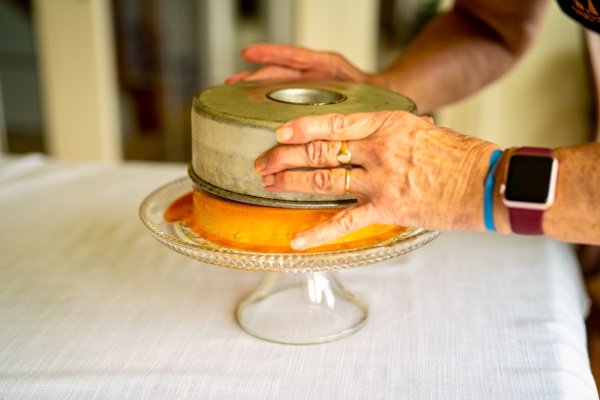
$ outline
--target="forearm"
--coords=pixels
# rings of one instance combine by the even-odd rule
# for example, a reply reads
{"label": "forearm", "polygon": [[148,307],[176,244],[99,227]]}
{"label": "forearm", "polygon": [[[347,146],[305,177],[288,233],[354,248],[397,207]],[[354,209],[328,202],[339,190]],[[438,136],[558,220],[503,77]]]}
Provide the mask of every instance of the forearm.
{"label": "forearm", "polygon": [[499,77],[512,67],[533,41],[538,31],[547,4],[547,0],[512,1],[458,0],[455,7],[451,12],[440,15],[427,25],[409,47],[395,62],[382,72],[373,76],[374,83],[407,95],[415,101],[421,113],[428,113],[441,106],[466,97]]}
{"label": "forearm", "polygon": [[[600,143],[589,143],[583,145],[559,148],[553,152],[559,163],[555,200],[553,205],[544,214],[543,229],[546,236],[559,240],[577,243],[594,244],[600,244]],[[506,151],[496,170],[496,196],[494,200],[494,220],[498,233],[510,233],[510,226],[507,209],[502,203],[499,192],[499,187],[506,172],[508,154]]]}
{"label": "forearm", "polygon": [[515,62],[517,58],[515,54],[508,51],[498,42],[487,33],[477,34],[481,29],[476,26],[470,26],[458,11],[440,16],[428,26],[402,56],[380,74],[388,87],[411,98],[416,102],[420,113],[427,114],[444,105],[457,101],[470,95],[504,74]]}

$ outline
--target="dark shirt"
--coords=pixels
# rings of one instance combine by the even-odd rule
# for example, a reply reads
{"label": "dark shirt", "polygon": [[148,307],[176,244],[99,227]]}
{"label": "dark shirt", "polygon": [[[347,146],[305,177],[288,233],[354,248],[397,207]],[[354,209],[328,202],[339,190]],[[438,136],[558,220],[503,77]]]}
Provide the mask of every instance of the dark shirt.
{"label": "dark shirt", "polygon": [[600,0],[557,0],[557,1],[564,12],[588,29],[593,30],[600,33]]}

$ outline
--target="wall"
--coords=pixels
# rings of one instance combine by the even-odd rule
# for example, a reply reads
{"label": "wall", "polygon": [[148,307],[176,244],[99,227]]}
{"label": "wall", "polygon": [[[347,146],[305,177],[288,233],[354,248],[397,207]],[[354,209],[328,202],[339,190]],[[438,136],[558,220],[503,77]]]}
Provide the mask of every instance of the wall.
{"label": "wall", "polygon": [[463,133],[481,137],[499,144],[503,147],[527,145],[557,147],[586,141],[591,131],[591,103],[590,84],[587,78],[582,31],[579,25],[563,14],[555,2],[551,3],[540,37],[532,49],[509,74],[479,93],[454,105],[445,108],[436,113],[436,122],[441,125],[451,127]]}
{"label": "wall", "polygon": [[362,69],[368,71],[375,71],[377,66],[378,14],[379,1],[369,0],[333,0],[327,1],[315,0],[294,1],[293,44],[319,50],[334,51],[343,55],[349,60]]}
{"label": "wall", "polygon": [[34,43],[32,27],[29,21],[28,10],[25,6],[19,7],[13,2],[0,1],[0,137],[0,151],[18,151],[25,145],[29,145],[28,149],[39,151],[43,150],[42,133],[42,117],[39,98],[40,94],[38,84]]}

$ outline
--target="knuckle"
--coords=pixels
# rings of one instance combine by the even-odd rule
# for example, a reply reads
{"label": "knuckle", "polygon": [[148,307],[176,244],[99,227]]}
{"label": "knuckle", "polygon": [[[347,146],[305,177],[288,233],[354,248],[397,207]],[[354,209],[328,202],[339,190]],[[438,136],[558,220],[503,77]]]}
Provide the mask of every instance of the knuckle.
{"label": "knuckle", "polygon": [[332,174],[331,170],[316,170],[313,175],[313,185],[317,192],[322,192],[326,193],[331,191],[333,179],[332,178]]}
{"label": "knuckle", "polygon": [[329,51],[325,53],[329,57],[331,65],[335,68],[338,77],[339,75],[340,77],[344,75],[343,70],[344,66],[348,64],[349,63],[346,57],[340,53],[338,52]]}
{"label": "knuckle", "polygon": [[315,237],[318,243],[325,243],[331,240],[329,237],[328,232],[322,230],[315,233]]}
{"label": "knuckle", "polygon": [[322,51],[321,53],[324,57],[328,57],[332,62],[334,62],[338,63],[345,59],[343,57],[340,53],[332,51],[330,51],[326,50],[328,51]]}
{"label": "knuckle", "polygon": [[310,166],[318,166],[325,152],[326,144],[322,141],[313,141],[308,143],[307,148],[307,160]]}
{"label": "knuckle", "polygon": [[353,214],[346,212],[338,214],[339,217],[336,220],[336,222],[340,232],[344,235],[348,234],[354,231],[356,226],[356,222]]}
{"label": "knuckle", "polygon": [[283,160],[280,149],[279,148],[275,148],[265,153],[265,158],[266,156],[269,163],[270,164],[280,164]]}
{"label": "knuckle", "polygon": [[343,115],[339,114],[334,114],[331,118],[331,126],[330,126],[333,139],[343,136],[345,129],[345,119]]}
{"label": "knuckle", "polygon": [[285,172],[280,174],[280,178],[281,178],[280,182],[284,189],[290,189],[294,188],[295,184],[294,178],[293,174]]}
{"label": "knuckle", "polygon": [[306,147],[306,154],[307,162],[310,167],[318,167],[331,165],[332,161],[331,159],[332,155],[335,156],[336,152],[335,143],[331,141],[325,141],[317,140],[308,143]]}

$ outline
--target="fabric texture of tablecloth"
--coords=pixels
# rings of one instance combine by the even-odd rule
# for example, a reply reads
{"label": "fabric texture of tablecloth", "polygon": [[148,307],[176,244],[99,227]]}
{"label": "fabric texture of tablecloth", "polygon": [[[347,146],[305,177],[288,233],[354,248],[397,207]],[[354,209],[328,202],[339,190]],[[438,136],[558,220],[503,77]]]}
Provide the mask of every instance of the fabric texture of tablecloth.
{"label": "fabric texture of tablecloth", "polygon": [[598,399],[588,360],[584,320],[589,304],[574,254],[570,245],[543,238],[447,232],[427,246],[391,261],[340,272],[342,282],[370,304],[370,319],[362,329],[347,338],[325,344],[300,346],[276,344],[250,336],[237,325],[234,312],[238,303],[253,290],[265,275],[202,264],[172,251],[152,238],[138,218],[138,208],[144,197],[162,184],[186,175],[186,165],[150,163],[71,163],[55,161],[37,154],[0,159],[0,399],[483,399]]}

